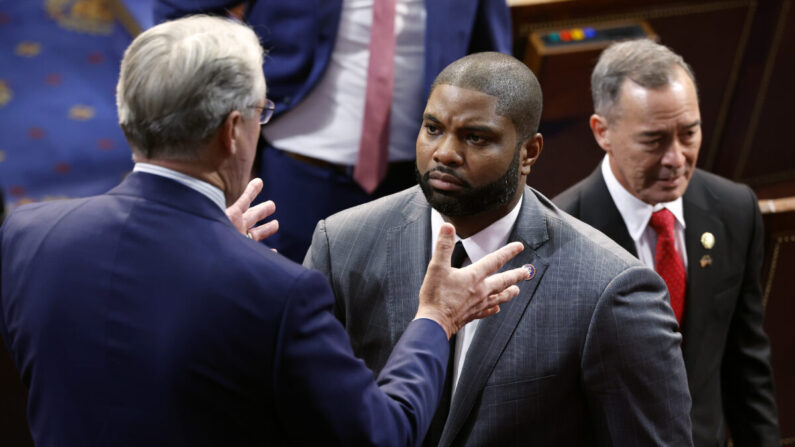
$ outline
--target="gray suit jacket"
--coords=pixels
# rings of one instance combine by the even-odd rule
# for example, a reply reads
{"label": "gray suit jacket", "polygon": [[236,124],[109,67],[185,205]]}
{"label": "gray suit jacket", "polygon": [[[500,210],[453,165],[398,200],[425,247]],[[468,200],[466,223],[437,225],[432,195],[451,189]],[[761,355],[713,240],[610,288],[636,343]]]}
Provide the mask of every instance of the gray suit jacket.
{"label": "gray suit jacket", "polygon": [[[525,189],[520,215],[509,239],[527,247],[506,268],[532,263],[537,271],[534,277],[520,284],[521,293],[498,314],[481,322],[467,356],[439,445],[661,445],[690,446],[690,401],[677,328],[662,279],[605,236],[557,209],[550,201],[529,187]],[[304,265],[317,269],[329,278],[336,300],[336,312],[350,334],[355,353],[377,372],[416,311],[418,294],[431,253],[430,208],[418,186],[339,213],[318,224]]]}

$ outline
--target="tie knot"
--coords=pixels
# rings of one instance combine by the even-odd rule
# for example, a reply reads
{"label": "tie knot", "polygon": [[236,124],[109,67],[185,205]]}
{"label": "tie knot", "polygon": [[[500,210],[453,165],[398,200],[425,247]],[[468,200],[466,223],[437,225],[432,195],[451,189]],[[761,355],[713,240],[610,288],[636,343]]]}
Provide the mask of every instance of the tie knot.
{"label": "tie knot", "polygon": [[664,208],[663,209],[653,213],[649,223],[658,234],[668,234],[673,232],[674,228],[675,216],[668,209]]}
{"label": "tie knot", "polygon": [[460,239],[455,245],[454,250],[451,257],[451,266],[455,268],[460,268],[468,256],[468,255]]}

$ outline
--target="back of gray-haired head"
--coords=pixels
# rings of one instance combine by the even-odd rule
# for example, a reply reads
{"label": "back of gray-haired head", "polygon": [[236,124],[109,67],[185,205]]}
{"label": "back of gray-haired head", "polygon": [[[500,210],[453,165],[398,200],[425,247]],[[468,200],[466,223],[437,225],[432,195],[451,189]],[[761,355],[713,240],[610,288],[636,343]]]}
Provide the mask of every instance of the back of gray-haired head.
{"label": "back of gray-haired head", "polygon": [[466,56],[450,64],[437,76],[432,85],[431,91],[440,84],[445,84],[479,91],[497,98],[497,114],[508,118],[513,122],[520,143],[535,135],[539,125],[542,109],[542,92],[538,81],[532,71],[523,63],[512,56],[496,52],[482,52]]}
{"label": "back of gray-haired head", "polygon": [[691,68],[680,55],[673,52],[670,48],[647,39],[641,39],[621,42],[613,44],[603,51],[593,71],[591,78],[591,88],[595,112],[603,116],[610,116],[614,106],[618,101],[622,85],[626,79],[630,79],[642,87],[655,89],[667,85],[674,80],[677,67],[682,68],[695,84],[695,78]]}
{"label": "back of gray-haired head", "polygon": [[240,110],[248,119],[259,113],[252,106],[257,105],[265,95],[265,87],[262,76],[263,50],[255,33],[247,26],[225,19],[206,16],[193,16],[158,25],[139,35],[125,51],[117,88],[117,105],[120,124],[135,154],[152,159],[192,160],[197,157],[202,146],[218,128],[232,110]]}

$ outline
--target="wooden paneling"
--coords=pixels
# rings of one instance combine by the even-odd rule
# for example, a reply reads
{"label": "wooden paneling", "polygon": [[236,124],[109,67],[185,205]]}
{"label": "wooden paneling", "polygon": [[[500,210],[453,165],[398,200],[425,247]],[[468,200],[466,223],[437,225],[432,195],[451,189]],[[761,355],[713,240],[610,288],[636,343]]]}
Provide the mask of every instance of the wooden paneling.
{"label": "wooden paneling", "polygon": [[765,308],[765,330],[770,338],[772,355],[771,360],[775,376],[776,395],[783,445],[795,445],[795,337],[793,331],[795,320],[795,277],[792,273],[795,269],[795,211],[765,213],[764,220],[766,231],[766,259],[763,277]]}

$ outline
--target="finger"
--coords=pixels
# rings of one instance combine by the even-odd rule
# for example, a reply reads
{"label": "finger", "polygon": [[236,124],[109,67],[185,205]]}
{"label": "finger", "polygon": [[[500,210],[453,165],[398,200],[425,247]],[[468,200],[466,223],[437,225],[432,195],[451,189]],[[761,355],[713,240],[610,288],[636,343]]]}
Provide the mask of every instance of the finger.
{"label": "finger", "polygon": [[506,289],[512,285],[529,278],[529,272],[524,267],[517,268],[495,274],[485,279],[484,283],[487,289],[493,293],[497,293]]}
{"label": "finger", "polygon": [[274,213],[276,209],[275,202],[269,200],[250,208],[243,213],[243,223],[246,228],[250,228],[259,221],[263,220]]}
{"label": "finger", "polygon": [[238,210],[242,213],[245,211],[254,200],[263,188],[263,184],[262,180],[258,178],[254,178],[249,182],[241,195],[230,208],[234,208]]}
{"label": "finger", "polygon": [[478,319],[486,318],[487,317],[495,314],[499,312],[501,307],[497,306],[493,306],[491,307],[486,309],[477,314],[473,317],[473,320]]}
{"label": "finger", "polygon": [[467,267],[469,269],[475,273],[476,277],[484,278],[499,270],[507,262],[523,250],[523,244],[519,242],[512,242],[489,254],[477,262]]}
{"label": "finger", "polygon": [[507,302],[511,300],[517,296],[520,292],[520,288],[515,285],[511,285],[500,292],[490,295],[488,299],[489,306],[498,306]]}
{"label": "finger", "polygon": [[451,223],[443,223],[439,231],[435,248],[431,259],[430,264],[445,266],[450,266],[451,258],[455,243],[455,229]]}
{"label": "finger", "polygon": [[279,228],[279,224],[277,220],[273,220],[261,225],[248,230],[254,240],[261,241],[271,236],[277,232]]}

